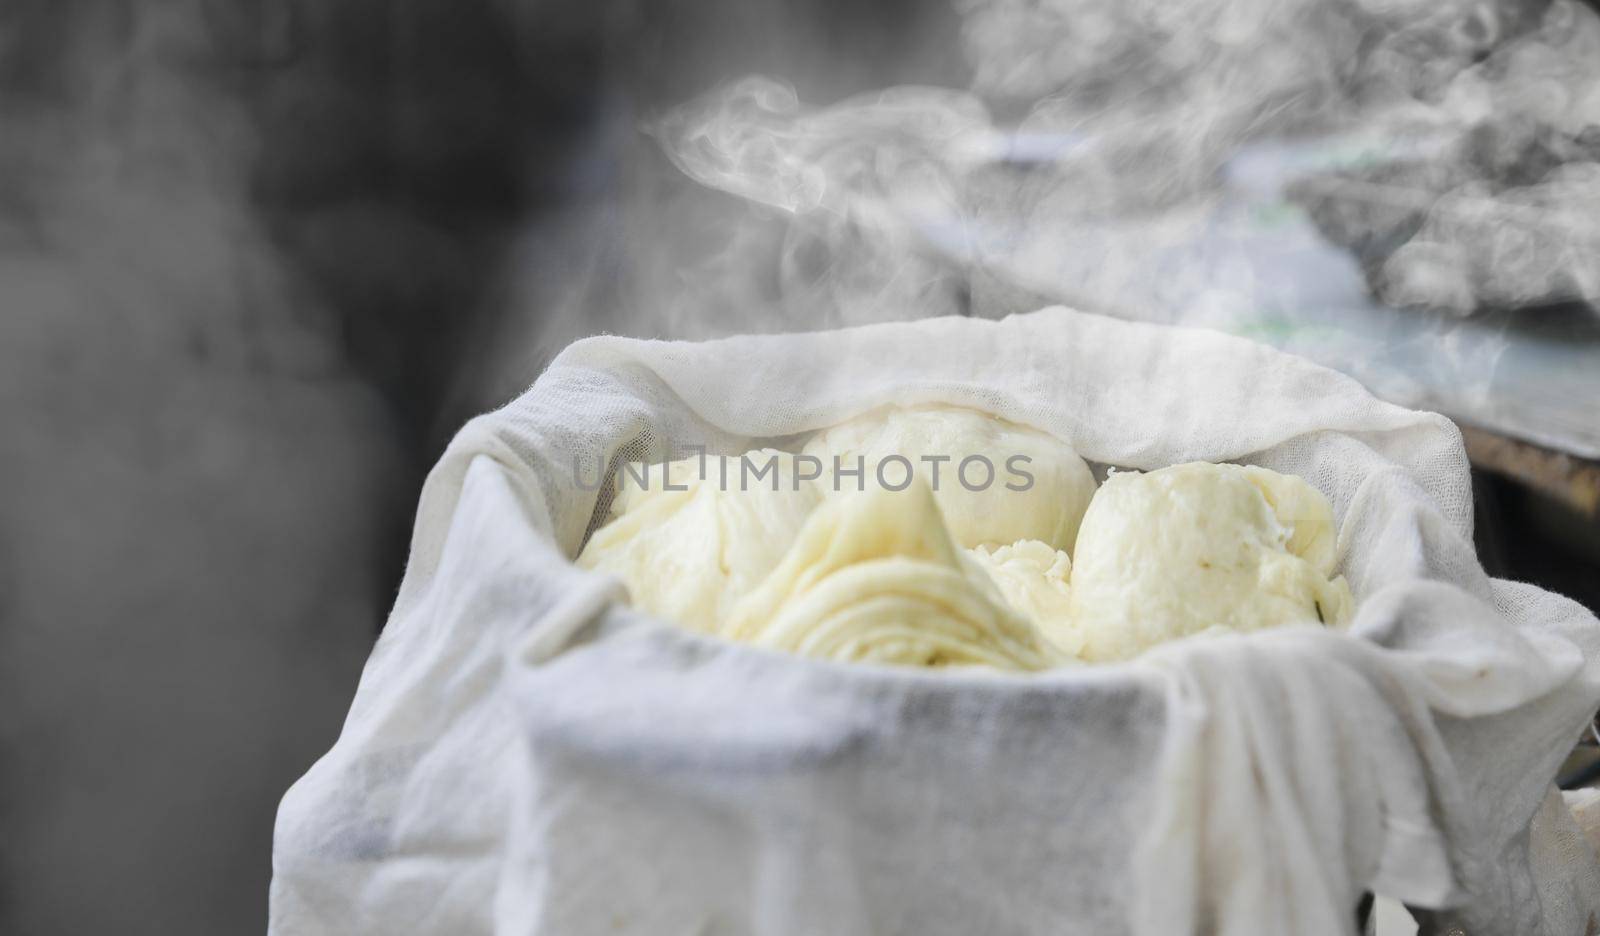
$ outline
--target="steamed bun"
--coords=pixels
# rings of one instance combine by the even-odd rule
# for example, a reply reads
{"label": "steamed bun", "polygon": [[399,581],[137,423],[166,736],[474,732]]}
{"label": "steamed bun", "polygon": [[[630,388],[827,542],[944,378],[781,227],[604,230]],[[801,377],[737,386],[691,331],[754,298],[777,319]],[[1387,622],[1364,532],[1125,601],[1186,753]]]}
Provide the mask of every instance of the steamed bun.
{"label": "steamed bun", "polygon": [[993,582],[1007,603],[1035,625],[1062,651],[1075,656],[1082,648],[1082,636],[1071,626],[1070,589],[1071,563],[1067,553],[1036,540],[1023,540],[1011,545],[996,547],[980,546],[968,551],[969,557]]}
{"label": "steamed bun", "polygon": [[[614,574],[626,583],[633,606],[698,631],[714,632],[727,617],[735,601],[756,587],[779,563],[822,495],[814,481],[798,480],[794,455],[765,449],[748,456],[762,466],[771,458],[777,459],[777,479],[742,486],[735,480],[738,461],[729,459],[730,483],[723,485],[714,459],[707,459],[706,477],[701,477],[699,458],[647,466],[643,485],[626,474],[619,475],[619,489],[612,506],[612,519],[594,533],[576,561],[579,567]],[[688,490],[667,490],[668,484]]]}
{"label": "steamed bun", "polygon": [[[816,434],[803,451],[822,460],[824,478],[834,477],[834,457],[847,469],[855,467],[857,455],[865,460],[865,487],[877,486],[875,465],[894,454],[909,459],[917,476],[931,481],[935,463],[922,461],[922,456],[949,458],[937,464],[939,474],[933,495],[958,546],[1008,545],[1021,540],[1039,540],[1054,549],[1070,550],[1096,484],[1087,465],[1069,445],[1049,434],[973,410],[943,405],[911,409],[894,407],[877,410]],[[985,486],[986,471],[980,462],[969,465],[968,482],[981,490],[968,490],[957,475],[962,459],[983,455],[993,466],[993,479]],[[855,491],[857,482],[846,477],[823,491],[831,496],[834,487]],[[885,469],[891,483],[898,483],[904,471],[892,464]],[[1032,482],[1011,470],[1013,466],[1032,476]],[[1006,485],[1029,486],[1020,492]]]}
{"label": "steamed bun", "polygon": [[1086,661],[1127,659],[1158,643],[1217,628],[1245,632],[1285,624],[1340,626],[1348,620],[1354,602],[1343,578],[1332,579],[1335,531],[1331,508],[1321,494],[1301,479],[1259,468],[1196,462],[1143,473],[1114,473],[1101,487],[1085,515],[1074,552],[1070,594],[1070,622],[1081,634]]}
{"label": "steamed bun", "polygon": [[982,571],[951,540],[929,487],[919,479],[903,492],[875,488],[832,496],[811,515],[793,546],[767,580],[738,604],[723,636],[753,644],[818,658],[921,666],[982,665],[1011,670],[1039,670],[1060,661],[1025,618],[1008,606]]}

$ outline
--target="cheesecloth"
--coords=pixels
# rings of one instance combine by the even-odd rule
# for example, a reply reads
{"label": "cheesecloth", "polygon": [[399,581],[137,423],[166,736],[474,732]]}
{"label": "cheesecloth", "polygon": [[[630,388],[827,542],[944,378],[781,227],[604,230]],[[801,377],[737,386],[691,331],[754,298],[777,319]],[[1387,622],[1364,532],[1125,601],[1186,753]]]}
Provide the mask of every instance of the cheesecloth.
{"label": "cheesecloth", "polygon": [[[1527,585],[1487,578],[1474,555],[1468,465],[1457,429],[1445,418],[1381,403],[1348,378],[1281,352],[1220,334],[1051,309],[998,321],[946,318],[817,333],[678,343],[596,337],[570,346],[520,399],[465,426],[424,485],[406,578],[335,746],[284,796],[276,825],[270,928],[274,934],[368,933],[915,934],[933,933],[1332,934],[1354,932],[1354,906],[1364,889],[1433,909],[1473,934],[1550,933],[1593,910],[1570,882],[1542,882],[1530,858],[1530,827],[1560,762],[1600,698],[1600,625],[1577,604]],[[1243,461],[1301,475],[1328,495],[1339,523],[1339,565],[1360,604],[1349,634],[1295,629],[1172,643],[1127,663],[1026,674],[916,671],[802,659],[704,638],[628,609],[617,581],[570,565],[597,516],[596,464],[677,456],[690,444],[725,453],[802,443],[804,434],[888,402],[966,404],[1061,436],[1093,463],[1146,470],[1189,460]]]}

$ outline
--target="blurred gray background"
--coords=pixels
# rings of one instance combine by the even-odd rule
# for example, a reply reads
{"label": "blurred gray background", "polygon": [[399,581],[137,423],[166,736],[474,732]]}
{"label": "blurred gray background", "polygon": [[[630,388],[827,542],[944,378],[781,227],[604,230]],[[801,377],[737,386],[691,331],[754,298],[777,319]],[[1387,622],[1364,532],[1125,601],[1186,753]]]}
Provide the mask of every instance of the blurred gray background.
{"label": "blurred gray background", "polygon": [[[249,933],[264,929],[272,821],[280,794],[332,742],[402,571],[413,502],[424,474],[460,422],[521,390],[568,340],[604,330],[659,337],[838,323],[828,309],[784,296],[796,254],[788,220],[682,176],[645,131],[670,108],[751,71],[780,76],[812,103],[905,83],[967,88],[975,75],[961,44],[963,4],[832,0],[406,0],[0,0],[0,736],[0,933]],[[1481,548],[1496,572],[1543,582],[1600,606],[1593,522],[1534,489],[1485,473]]]}
{"label": "blurred gray background", "polygon": [[[905,80],[964,80],[949,34],[956,14],[940,5],[762,0],[674,3],[519,0],[3,0],[0,4],[0,559],[0,933],[242,934],[264,930],[272,821],[280,794],[332,741],[402,571],[413,502],[425,472],[462,420],[520,390],[570,337],[603,329],[655,330],[646,313],[622,306],[619,257],[630,237],[617,206],[622,198],[681,199],[694,192],[637,128],[652,112],[752,69],[787,73],[823,99]],[[703,192],[702,223],[744,210],[729,197]],[[557,319],[552,306],[590,289],[590,309]]]}

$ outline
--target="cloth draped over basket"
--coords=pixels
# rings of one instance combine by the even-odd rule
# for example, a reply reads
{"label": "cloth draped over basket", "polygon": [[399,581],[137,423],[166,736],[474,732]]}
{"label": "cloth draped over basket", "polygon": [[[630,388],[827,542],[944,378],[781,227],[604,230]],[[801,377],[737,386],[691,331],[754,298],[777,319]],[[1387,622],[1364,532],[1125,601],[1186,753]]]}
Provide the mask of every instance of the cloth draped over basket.
{"label": "cloth draped over basket", "polygon": [[[1581,932],[1591,908],[1581,889],[1536,877],[1528,832],[1561,761],[1600,700],[1600,623],[1579,605],[1531,586],[1488,578],[1473,554],[1471,485],[1460,434],[1446,418],[1383,404],[1350,379],[1290,355],[1221,334],[1048,309],[999,321],[941,318],[828,332],[679,343],[597,337],[574,344],[517,400],[466,425],[424,485],[406,577],[336,744],[284,797],[276,827],[270,927],[275,935],[373,933],[922,934],[926,933],[1335,934],[1353,932],[1355,905],[1365,890],[1431,909],[1474,934]],[[1359,602],[1348,634],[1300,629],[1177,641],[1130,662],[1027,675],[854,666],[783,656],[695,635],[627,608],[619,582],[570,565],[597,516],[596,466],[680,456],[688,445],[723,454],[786,443],[882,404],[967,404],[1062,437],[1093,463],[1144,470],[1192,460],[1248,462],[1300,475],[1327,493],[1339,522],[1339,563]]]}

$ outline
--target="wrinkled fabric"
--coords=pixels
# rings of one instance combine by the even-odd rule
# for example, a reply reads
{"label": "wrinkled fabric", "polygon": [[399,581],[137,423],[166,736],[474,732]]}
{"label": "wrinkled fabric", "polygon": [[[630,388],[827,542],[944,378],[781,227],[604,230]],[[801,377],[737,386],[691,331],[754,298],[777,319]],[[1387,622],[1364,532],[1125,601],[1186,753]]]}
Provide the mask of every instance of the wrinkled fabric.
{"label": "wrinkled fabric", "polygon": [[[1600,624],[1576,604],[1525,585],[1488,579],[1472,554],[1469,472],[1459,433],[1445,418],[1380,403],[1346,377],[1241,339],[1050,309],[997,322],[951,319],[689,344],[594,338],[569,347],[523,397],[465,427],[424,487],[407,574],[336,745],[285,795],[276,825],[270,931],[277,934],[365,933],[1176,934],[1351,933],[1357,896],[1368,889],[1445,913],[1473,933],[1542,933],[1543,887],[1530,854],[1530,826],[1560,761],[1600,698]],[[602,505],[574,468],[681,456],[680,446],[704,444],[713,454],[803,444],[804,435],[887,403],[968,405],[1060,437],[1092,463],[1147,470],[1186,461],[1240,461],[1302,476],[1329,497],[1338,526],[1336,562],[1359,603],[1348,635],[1299,629],[1179,641],[1127,662],[1014,675],[972,670],[926,672],[804,659],[691,633],[626,608],[617,580],[571,566]]]}

